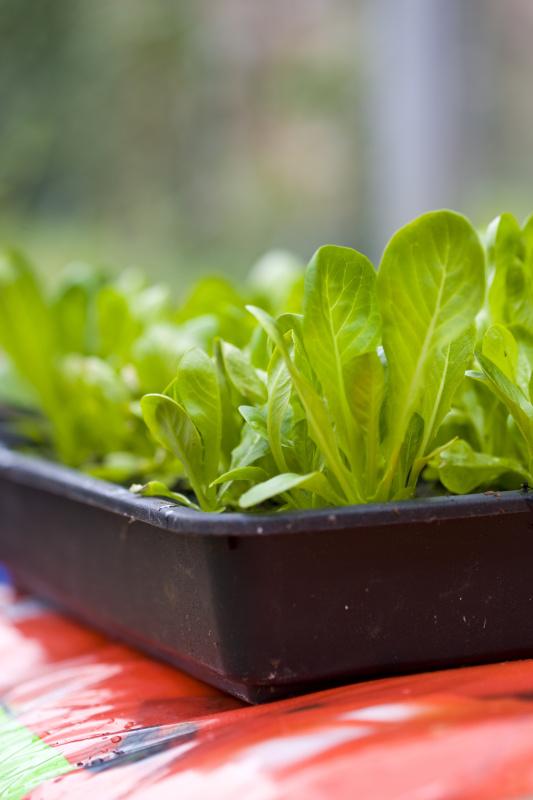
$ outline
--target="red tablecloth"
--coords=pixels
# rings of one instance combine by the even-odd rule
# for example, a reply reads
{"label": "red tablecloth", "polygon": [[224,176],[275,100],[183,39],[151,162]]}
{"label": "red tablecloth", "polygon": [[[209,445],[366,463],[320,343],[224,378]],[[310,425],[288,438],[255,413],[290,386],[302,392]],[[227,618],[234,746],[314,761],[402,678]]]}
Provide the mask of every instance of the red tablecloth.
{"label": "red tablecloth", "polygon": [[533,660],[362,683],[259,707],[247,707],[176,670],[110,641],[0,584],[0,798],[11,800],[28,796],[35,800],[116,800],[146,798],[153,800],[297,800],[497,800],[530,797],[533,789]]}

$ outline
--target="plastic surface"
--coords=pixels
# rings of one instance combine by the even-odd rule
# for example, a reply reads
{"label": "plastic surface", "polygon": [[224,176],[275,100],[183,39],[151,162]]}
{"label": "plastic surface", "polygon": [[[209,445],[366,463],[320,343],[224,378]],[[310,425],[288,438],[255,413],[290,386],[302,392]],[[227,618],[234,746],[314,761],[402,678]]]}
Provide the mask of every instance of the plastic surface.
{"label": "plastic surface", "polygon": [[533,602],[533,580],[524,565],[533,557],[533,495],[522,492],[433,499],[382,506],[367,506],[279,515],[207,515],[182,509],[157,500],[137,498],[124,489],[91,479],[70,470],[0,449],[0,559],[9,565],[18,583],[99,627],[168,660],[192,674],[253,703],[355,678],[525,656],[533,653],[533,627],[529,624]]}
{"label": "plastic surface", "polygon": [[523,661],[368,682],[256,707],[247,707],[172,668],[149,659],[72,622],[27,597],[16,597],[9,588],[0,589],[0,794],[3,800],[188,800],[325,800],[498,800],[529,797],[533,792],[533,661]]}

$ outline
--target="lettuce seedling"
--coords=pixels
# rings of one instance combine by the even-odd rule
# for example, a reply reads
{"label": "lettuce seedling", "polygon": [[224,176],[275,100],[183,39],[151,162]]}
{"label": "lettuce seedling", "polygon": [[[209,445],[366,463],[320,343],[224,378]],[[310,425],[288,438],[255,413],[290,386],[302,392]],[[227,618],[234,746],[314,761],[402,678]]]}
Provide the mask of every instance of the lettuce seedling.
{"label": "lettuce seedling", "polygon": [[447,426],[448,432],[456,432],[461,438],[445,449],[432,462],[442,483],[451,491],[465,493],[484,486],[516,486],[519,481],[533,482],[533,416],[532,393],[533,337],[533,221],[529,220],[522,228],[511,214],[504,214],[490,225],[486,236],[489,282],[487,301],[479,322],[478,343],[475,362],[467,373],[470,385],[464,384]]}
{"label": "lettuce seedling", "polygon": [[[318,452],[318,472],[310,473],[315,481],[319,473],[334,497],[347,504],[412,496],[418,477],[431,454],[431,447],[473,351],[472,325],[482,303],[484,291],[484,255],[478,239],[467,219],[447,211],[425,215],[397,233],[387,247],[377,276],[365,257],[347,248],[331,247],[321,248],[310,263],[306,276],[303,319],[286,334],[277,322],[258,309],[251,309],[282,357],[290,379],[291,386],[303,410],[310,436]],[[383,352],[378,351],[382,326]],[[295,476],[288,474],[286,480],[292,484]],[[311,491],[325,499],[325,492]],[[248,506],[249,494],[243,498]]]}
{"label": "lettuce seedling", "polygon": [[[182,357],[174,380],[163,394],[146,394],[141,401],[143,416],[154,438],[179,461],[193,491],[199,508],[209,511],[222,510],[229,483],[267,474],[247,462],[245,450],[241,448],[238,469],[231,462],[231,451],[238,442],[243,419],[236,413],[238,402],[231,406],[232,391],[241,402],[245,399],[262,399],[266,392],[259,375],[235,346],[222,342],[217,346],[217,355],[213,358],[198,348],[191,349]],[[151,482],[143,486],[135,486],[136,491],[147,495],[160,494],[176,499],[177,494]],[[181,494],[181,502],[194,508],[195,502]]]}

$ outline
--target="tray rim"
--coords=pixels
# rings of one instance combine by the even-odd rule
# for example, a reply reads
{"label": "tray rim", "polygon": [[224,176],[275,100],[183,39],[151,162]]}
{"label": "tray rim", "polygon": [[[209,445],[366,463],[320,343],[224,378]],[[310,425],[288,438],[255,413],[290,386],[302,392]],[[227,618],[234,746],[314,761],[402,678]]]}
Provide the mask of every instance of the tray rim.
{"label": "tray rim", "polygon": [[0,443],[0,478],[45,491],[175,533],[215,536],[262,536],[313,533],[322,530],[334,531],[422,523],[430,524],[450,520],[529,512],[533,517],[533,488],[523,488],[519,490],[433,497],[391,502],[268,513],[224,512],[219,514],[193,510],[170,503],[161,498],[145,498],[134,494],[124,487],[85,474],[80,471],[37,456],[27,455],[13,450]]}

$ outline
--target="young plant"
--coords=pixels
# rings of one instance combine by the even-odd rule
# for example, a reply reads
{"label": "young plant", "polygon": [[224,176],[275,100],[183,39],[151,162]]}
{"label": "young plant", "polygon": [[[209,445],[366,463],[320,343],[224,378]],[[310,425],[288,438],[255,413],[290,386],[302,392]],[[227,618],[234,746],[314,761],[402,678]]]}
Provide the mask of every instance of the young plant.
{"label": "young plant", "polygon": [[210,511],[222,510],[229,483],[242,480],[258,474],[259,470],[247,463],[245,451],[241,448],[241,462],[237,469],[231,464],[231,452],[238,441],[242,422],[230,400],[232,391],[242,399],[262,399],[266,392],[258,374],[237,348],[226,343],[219,343],[216,357],[211,357],[199,348],[192,349],[182,357],[174,380],[163,394],[146,394],[141,401],[142,412],[147,425],[156,441],[173,455],[180,462],[197,502],[181,493],[177,494],[158,483],[151,482],[143,486],[134,486],[135,490],[145,495],[162,494],[190,507]]}
{"label": "young plant", "polygon": [[486,239],[489,279],[488,297],[480,322],[475,362],[467,373],[467,379],[457,399],[457,405],[446,426],[451,433],[455,425],[459,438],[453,444],[442,450],[432,463],[442,483],[451,491],[465,493],[481,487],[495,485],[501,487],[516,486],[519,481],[533,483],[533,378],[533,221],[529,220],[522,229],[512,215],[504,214],[490,225]]}

